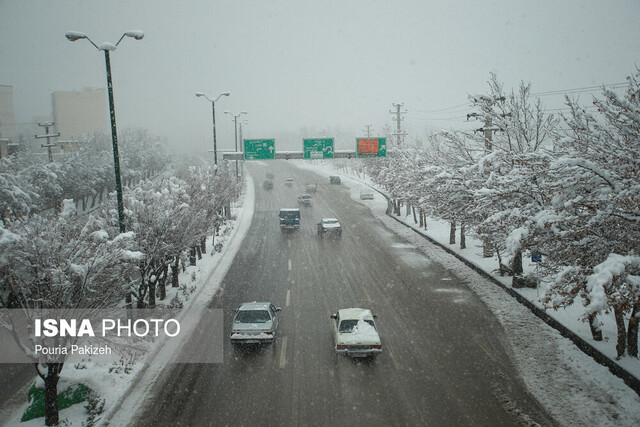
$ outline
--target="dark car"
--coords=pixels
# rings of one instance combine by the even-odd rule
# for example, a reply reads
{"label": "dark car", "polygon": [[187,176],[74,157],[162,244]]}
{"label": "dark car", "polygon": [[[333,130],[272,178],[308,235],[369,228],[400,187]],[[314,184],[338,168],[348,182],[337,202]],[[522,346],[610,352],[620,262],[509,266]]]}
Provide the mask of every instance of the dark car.
{"label": "dark car", "polygon": [[265,180],[263,183],[263,187],[265,190],[269,190],[273,188],[273,181],[271,180]]}
{"label": "dark car", "polygon": [[300,208],[284,208],[280,209],[279,216],[279,222],[281,230],[296,230],[300,228]]}
{"label": "dark car", "polygon": [[330,184],[341,184],[341,180],[339,176],[331,176],[329,177],[330,181]]}

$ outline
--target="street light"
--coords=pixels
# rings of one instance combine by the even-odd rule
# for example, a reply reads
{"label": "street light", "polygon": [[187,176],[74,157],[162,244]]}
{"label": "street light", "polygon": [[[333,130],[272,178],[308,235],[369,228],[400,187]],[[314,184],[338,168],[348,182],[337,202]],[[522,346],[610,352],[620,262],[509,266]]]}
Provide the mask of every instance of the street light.
{"label": "street light", "polygon": [[217,151],[216,138],[215,117],[215,103],[220,97],[225,96],[229,96],[231,92],[224,92],[220,94],[214,99],[210,99],[208,96],[201,92],[195,92],[196,97],[204,97],[211,102],[212,107],[213,127],[213,140],[214,160],[214,164],[217,165]]}
{"label": "street light", "polygon": [[125,229],[124,222],[124,214],[122,188],[118,147],[117,140],[117,135],[115,109],[113,95],[113,90],[109,52],[116,49],[124,37],[130,37],[140,41],[144,36],[143,30],[127,31],[123,34],[115,45],[111,43],[105,42],[98,46],[85,34],[80,32],[72,31],[67,32],[65,36],[68,40],[74,42],[81,39],[87,39],[96,49],[104,51],[106,68],[108,95],[109,100],[114,164],[115,179],[117,198],[117,204],[119,228],[120,232],[124,233]]}
{"label": "street light", "polygon": [[[238,130],[237,121],[238,117],[242,114],[247,114],[246,110],[235,114],[229,111],[226,111],[223,113],[232,115],[234,118],[235,138],[234,136],[235,142],[235,151],[238,152]],[[236,160],[236,177],[238,177],[238,160]]]}

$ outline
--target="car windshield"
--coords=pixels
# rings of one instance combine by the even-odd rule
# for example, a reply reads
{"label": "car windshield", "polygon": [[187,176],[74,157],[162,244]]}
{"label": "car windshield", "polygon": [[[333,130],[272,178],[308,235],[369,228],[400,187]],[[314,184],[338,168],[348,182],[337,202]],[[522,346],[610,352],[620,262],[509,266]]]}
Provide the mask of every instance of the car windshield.
{"label": "car windshield", "polygon": [[[355,328],[359,321],[360,320],[354,319],[348,319],[346,320],[342,320],[340,323],[339,332],[342,333],[349,333],[353,332]],[[375,329],[375,325],[374,325],[373,321],[365,319],[363,319],[364,321]]]}
{"label": "car windshield", "polygon": [[236,323],[265,323],[271,320],[271,319],[267,310],[242,310],[237,313],[235,320]]}

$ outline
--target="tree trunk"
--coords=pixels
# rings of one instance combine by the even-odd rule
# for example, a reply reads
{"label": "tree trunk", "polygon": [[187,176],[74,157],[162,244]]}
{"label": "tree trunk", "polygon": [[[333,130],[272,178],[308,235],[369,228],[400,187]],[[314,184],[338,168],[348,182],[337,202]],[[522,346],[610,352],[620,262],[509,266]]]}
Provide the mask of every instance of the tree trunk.
{"label": "tree trunk", "polygon": [[449,243],[451,244],[455,244],[456,238],[455,239],[456,224],[455,220],[452,220],[450,223],[450,238]]}
{"label": "tree trunk", "polygon": [[198,260],[202,259],[202,255],[201,246],[199,243],[195,245],[196,252],[197,254],[197,258]]}
{"label": "tree trunk", "polygon": [[602,333],[597,316],[595,313],[588,315],[588,319],[592,337],[595,341],[601,341],[603,340]]}
{"label": "tree trunk", "polygon": [[414,206],[412,206],[412,212],[415,225],[416,224],[418,223],[417,215],[416,214],[416,210]]}
{"label": "tree trunk", "polygon": [[518,250],[514,256],[513,260],[512,261],[512,271],[514,276],[518,276],[523,274],[522,255],[522,251]]}
{"label": "tree trunk", "polygon": [[424,224],[424,213],[422,209],[420,209],[419,212],[419,227],[422,228],[423,228]]}
{"label": "tree trunk", "polygon": [[168,275],[168,270],[169,266],[167,262],[166,261],[163,265],[162,271],[158,281],[158,296],[161,301],[163,301],[166,297],[166,283]]}
{"label": "tree trunk", "polygon": [[189,261],[191,266],[195,266],[196,264],[196,248],[197,247],[193,246],[190,248]]}
{"label": "tree trunk", "polygon": [[406,212],[405,217],[408,216],[409,216],[411,209],[411,202],[408,198],[406,201]]}
{"label": "tree trunk", "polygon": [[155,277],[151,280],[149,280],[148,287],[148,304],[149,308],[155,308],[156,302],[156,287],[158,278],[154,275]]}
{"label": "tree trunk", "polygon": [[175,287],[179,287],[179,277],[178,279],[179,271],[180,256],[179,254],[175,256],[174,260],[174,264],[172,264],[172,269],[171,267],[172,275],[172,287],[177,288]]}
{"label": "tree trunk", "polygon": [[45,425],[50,426],[56,426],[59,422],[59,414],[57,398],[57,387],[60,377],[59,375],[64,365],[63,363],[49,363],[47,366],[47,371],[46,376],[40,372],[37,363],[36,365],[36,369],[40,377],[44,380],[45,386],[44,396],[45,400]]}
{"label": "tree trunk", "polygon": [[200,244],[200,249],[202,254],[206,254],[207,251],[206,246],[206,235],[204,235],[201,237]]}
{"label": "tree trunk", "polygon": [[616,345],[617,357],[616,359],[620,359],[625,353],[626,345],[626,330],[623,310],[618,307],[614,307],[614,316],[616,321],[617,331],[617,341]]}
{"label": "tree trunk", "polygon": [[465,228],[465,224],[462,222],[460,226],[460,249],[466,249],[466,241]]}
{"label": "tree trunk", "polygon": [[[504,276],[505,270],[504,272],[504,267],[502,262],[501,257],[500,251],[496,250],[499,266],[499,272],[500,276]],[[489,246],[488,244],[487,246]]]}
{"label": "tree trunk", "polygon": [[483,241],[483,258],[489,258],[493,256],[493,250],[491,246],[485,238]]}
{"label": "tree trunk", "polygon": [[630,355],[637,358],[638,356],[638,330],[640,319],[640,303],[634,304],[628,326],[627,337],[627,350]]}

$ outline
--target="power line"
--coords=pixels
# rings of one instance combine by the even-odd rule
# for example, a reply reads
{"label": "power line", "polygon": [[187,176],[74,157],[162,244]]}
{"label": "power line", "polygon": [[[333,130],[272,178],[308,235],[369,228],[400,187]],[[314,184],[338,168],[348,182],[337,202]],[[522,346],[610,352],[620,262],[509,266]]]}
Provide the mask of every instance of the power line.
{"label": "power line", "polygon": [[533,96],[548,96],[561,94],[565,94],[587,92],[591,92],[604,88],[602,87],[615,88],[625,87],[628,84],[624,82],[621,83],[604,84],[602,85],[577,88],[569,89],[548,91],[535,93],[530,94]]}
{"label": "power line", "polygon": [[427,110],[429,111],[421,110],[415,110],[416,112],[425,113],[436,113],[441,112],[448,111],[465,106],[470,108],[470,104],[471,103],[467,102],[466,103],[451,107],[435,110]]}

